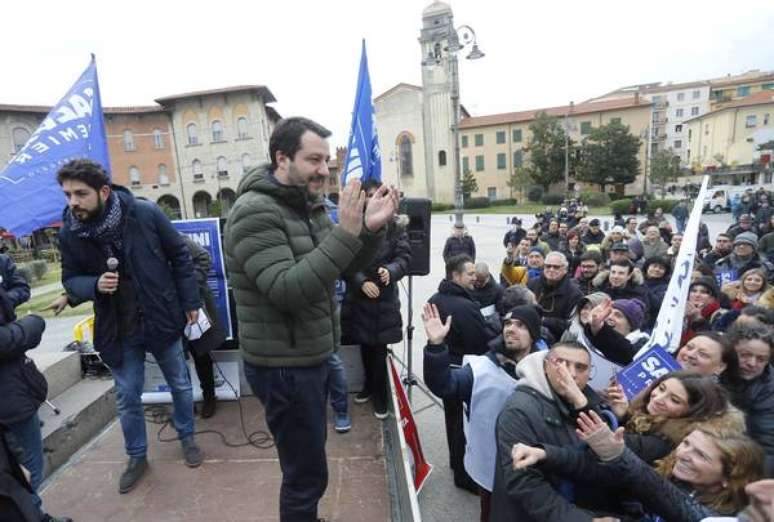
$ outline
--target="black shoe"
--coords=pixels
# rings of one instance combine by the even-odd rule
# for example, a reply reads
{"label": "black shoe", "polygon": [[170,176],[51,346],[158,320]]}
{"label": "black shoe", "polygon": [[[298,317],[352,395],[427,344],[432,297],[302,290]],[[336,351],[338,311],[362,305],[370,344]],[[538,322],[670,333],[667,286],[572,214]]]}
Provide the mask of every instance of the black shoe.
{"label": "black shoe", "polygon": [[123,494],[132,490],[136,486],[140,479],[144,474],[147,468],[147,457],[130,457],[126,469],[121,475],[119,483],[119,493]]}
{"label": "black shoe", "polygon": [[480,489],[478,484],[468,477],[462,478],[455,477],[454,482],[456,487],[467,491],[476,495],[478,495]]}
{"label": "black shoe", "polygon": [[181,443],[183,451],[184,461],[186,466],[194,468],[200,466],[203,461],[204,455],[202,451],[195,442],[192,435],[181,440]]}
{"label": "black shoe", "polygon": [[371,400],[371,396],[369,392],[366,390],[362,390],[356,394],[355,399],[354,397],[354,402],[358,404],[362,404],[367,402]]}
{"label": "black shoe", "polygon": [[216,398],[213,396],[206,396],[203,401],[200,414],[201,418],[209,418],[215,415],[216,409]]}

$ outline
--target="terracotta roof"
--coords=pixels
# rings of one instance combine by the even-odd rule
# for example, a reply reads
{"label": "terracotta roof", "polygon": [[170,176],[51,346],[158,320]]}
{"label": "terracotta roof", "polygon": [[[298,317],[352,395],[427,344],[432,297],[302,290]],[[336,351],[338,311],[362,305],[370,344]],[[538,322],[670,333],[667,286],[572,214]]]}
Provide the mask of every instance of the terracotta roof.
{"label": "terracotta roof", "polygon": [[619,98],[623,96],[632,96],[635,92],[644,95],[656,94],[666,92],[683,89],[706,86],[710,85],[708,81],[693,81],[691,82],[664,84],[659,82],[622,87],[597,97],[592,98],[583,103],[598,101],[602,101],[609,99]]}
{"label": "terracotta roof", "polygon": [[[159,106],[135,106],[133,107],[103,107],[103,113],[108,114],[133,114],[140,113],[163,112],[167,110]],[[23,105],[18,105],[0,104],[0,112],[22,112],[48,114],[51,110],[53,106]]]}
{"label": "terracotta roof", "polygon": [[240,92],[254,92],[263,98],[265,104],[278,101],[267,87],[260,85],[243,85],[237,86],[214,89],[190,92],[162,97],[153,100],[160,104],[164,105],[174,101],[190,98],[221,94],[235,93]]}
{"label": "terracotta roof", "polygon": [[725,110],[753,106],[769,104],[774,104],[774,90],[764,90],[735,101],[724,103],[722,106],[715,110],[696,117],[685,120],[682,122],[684,123],[701,119],[708,116],[713,115]]}
{"label": "terracotta roof", "polygon": [[376,101],[391,94],[401,88],[405,88],[422,92],[422,87],[415,85],[401,82],[379,95],[374,98],[373,101]]}
{"label": "terracotta roof", "polygon": [[545,112],[552,116],[577,115],[631,108],[648,107],[653,103],[640,97],[637,102],[635,96],[623,99],[616,99],[598,102],[583,103],[572,106],[565,106],[545,108],[526,111],[506,113],[461,119],[460,128],[474,128],[532,121],[539,112]]}
{"label": "terracotta roof", "polygon": [[774,73],[766,72],[756,76],[740,78],[736,78],[715,80],[711,80],[710,82],[713,88],[723,88],[738,85],[749,84],[766,81],[770,81],[774,82]]}

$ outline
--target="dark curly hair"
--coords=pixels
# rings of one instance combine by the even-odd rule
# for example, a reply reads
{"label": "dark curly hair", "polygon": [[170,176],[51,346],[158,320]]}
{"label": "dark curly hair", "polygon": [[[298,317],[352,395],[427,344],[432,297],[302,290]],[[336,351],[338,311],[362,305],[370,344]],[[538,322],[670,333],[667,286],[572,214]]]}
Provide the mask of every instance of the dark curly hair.
{"label": "dark curly hair", "polygon": [[64,181],[78,181],[84,183],[96,191],[98,191],[104,186],[111,184],[109,175],[101,165],[88,159],[76,159],[68,162],[60,168],[57,174],[57,182],[62,186]]}

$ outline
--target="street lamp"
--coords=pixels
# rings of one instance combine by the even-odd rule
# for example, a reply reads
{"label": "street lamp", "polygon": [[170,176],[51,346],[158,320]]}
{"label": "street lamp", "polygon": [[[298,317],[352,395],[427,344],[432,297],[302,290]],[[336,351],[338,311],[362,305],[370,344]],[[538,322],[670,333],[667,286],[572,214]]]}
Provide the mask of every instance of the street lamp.
{"label": "street lamp", "polygon": [[453,155],[455,179],[455,221],[463,224],[463,201],[460,153],[459,123],[460,119],[460,92],[457,54],[467,47],[471,49],[465,59],[472,60],[480,59],[485,56],[478,46],[475,32],[469,25],[463,25],[455,29],[452,24],[450,18],[447,34],[438,35],[447,38],[448,44],[446,48],[441,48],[441,41],[436,41],[428,52],[427,57],[422,61],[422,65],[427,67],[441,65],[444,51],[448,54],[448,72],[451,79],[450,97],[452,104],[452,117]]}

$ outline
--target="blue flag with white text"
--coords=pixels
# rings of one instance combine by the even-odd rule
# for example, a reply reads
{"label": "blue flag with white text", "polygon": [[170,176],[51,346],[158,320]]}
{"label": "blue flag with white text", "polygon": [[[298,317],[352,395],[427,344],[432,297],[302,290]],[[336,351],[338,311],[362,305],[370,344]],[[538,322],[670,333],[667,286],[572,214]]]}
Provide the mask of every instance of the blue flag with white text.
{"label": "blue flag with white text", "polygon": [[381,162],[378,139],[374,118],[374,111],[371,97],[372,93],[366,53],[365,40],[362,41],[362,50],[355,101],[345,163],[340,185],[344,186],[350,177],[364,181],[371,179],[381,180]]}
{"label": "blue flag with white text", "polygon": [[66,201],[62,191],[56,180],[56,175],[60,167],[70,160],[78,158],[88,158],[100,164],[110,173],[109,155],[99,91],[95,59],[93,55],[90,64],[64,97],[56,104],[26,143],[0,173],[0,226],[18,236],[22,236],[61,220]]}

